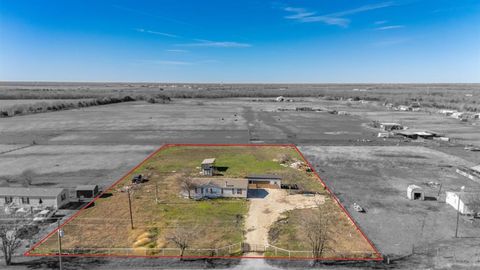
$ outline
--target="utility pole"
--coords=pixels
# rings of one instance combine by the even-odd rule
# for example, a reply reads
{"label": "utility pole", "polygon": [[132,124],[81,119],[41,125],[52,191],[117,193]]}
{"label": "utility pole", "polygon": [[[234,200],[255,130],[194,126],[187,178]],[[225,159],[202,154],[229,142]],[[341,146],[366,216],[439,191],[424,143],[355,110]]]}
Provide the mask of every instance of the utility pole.
{"label": "utility pole", "polygon": [[58,227],[58,253],[59,265],[59,269],[62,270],[62,244],[61,239],[64,235],[64,231],[60,228],[60,220],[57,221]]}
{"label": "utility pole", "polygon": [[130,216],[131,226],[132,231],[134,229],[133,222],[133,217],[131,203],[130,193],[130,189],[128,189],[127,193],[128,197],[129,209]]}

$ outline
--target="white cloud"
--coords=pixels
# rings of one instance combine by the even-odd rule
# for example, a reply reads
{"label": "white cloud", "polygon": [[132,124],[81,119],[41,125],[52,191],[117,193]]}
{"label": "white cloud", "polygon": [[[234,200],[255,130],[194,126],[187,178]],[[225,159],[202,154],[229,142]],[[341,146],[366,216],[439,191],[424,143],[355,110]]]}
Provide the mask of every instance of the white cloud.
{"label": "white cloud", "polygon": [[141,28],[136,28],[138,29],[134,29],[138,32],[151,34],[155,35],[159,35],[173,38],[177,38],[180,36],[172,34],[163,32],[154,31]]}
{"label": "white cloud", "polygon": [[253,45],[246,43],[242,43],[230,41],[214,41],[199,39],[194,40],[196,41],[195,43],[191,43],[177,44],[179,46],[201,47],[211,47],[230,48],[235,48],[250,47]]}
{"label": "white cloud", "polygon": [[394,2],[385,2],[381,3],[373,4],[361,6],[357,8],[326,14],[320,15],[315,15],[319,12],[314,11],[310,11],[304,8],[292,7],[285,7],[284,10],[291,13],[293,14],[283,17],[286,19],[295,20],[302,23],[318,22],[322,22],[329,25],[335,25],[343,27],[347,27],[350,23],[350,19],[344,17],[346,16],[369,11],[372,10],[384,8],[394,5]]}
{"label": "white cloud", "polygon": [[389,21],[385,20],[381,20],[379,21],[375,21],[374,24],[378,25],[382,25],[387,23]]}
{"label": "white cloud", "polygon": [[390,26],[386,26],[375,28],[375,30],[387,30],[398,29],[406,27],[403,25],[388,25]]}

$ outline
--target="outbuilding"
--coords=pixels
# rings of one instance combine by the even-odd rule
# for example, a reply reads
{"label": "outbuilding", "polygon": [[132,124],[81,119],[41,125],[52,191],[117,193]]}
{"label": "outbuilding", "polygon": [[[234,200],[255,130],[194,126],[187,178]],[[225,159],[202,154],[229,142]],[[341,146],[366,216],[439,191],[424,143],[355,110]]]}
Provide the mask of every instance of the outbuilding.
{"label": "outbuilding", "polygon": [[407,187],[407,198],[411,200],[425,200],[425,195],[424,191],[420,186],[414,185],[412,184]]}
{"label": "outbuilding", "polygon": [[446,203],[452,206],[456,210],[465,215],[480,215],[480,192],[470,192],[460,191],[462,192],[446,191]]}
{"label": "outbuilding", "polygon": [[10,206],[14,207],[23,208],[28,208],[32,207],[41,208],[51,208],[58,209],[69,202],[68,197],[68,190],[63,188],[36,188],[14,187],[0,187],[0,207]]}
{"label": "outbuilding", "polygon": [[206,158],[208,159],[204,159],[201,164],[202,174],[206,176],[213,176],[215,172],[215,158]]}
{"label": "outbuilding", "polygon": [[95,197],[99,192],[99,190],[98,185],[79,185],[81,186],[77,186],[75,190],[76,192],[76,197],[81,200],[84,199],[91,199]]}
{"label": "outbuilding", "polygon": [[247,177],[249,185],[249,187],[256,188],[280,188],[281,186],[281,182],[282,178],[280,176],[272,174],[265,174],[259,175],[253,174],[255,175],[248,175]]}

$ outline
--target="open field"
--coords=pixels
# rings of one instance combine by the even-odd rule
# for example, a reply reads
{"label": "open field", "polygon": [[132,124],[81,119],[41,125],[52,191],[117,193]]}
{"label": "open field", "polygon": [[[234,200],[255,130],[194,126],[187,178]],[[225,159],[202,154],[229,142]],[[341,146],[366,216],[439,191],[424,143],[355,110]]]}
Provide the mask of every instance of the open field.
{"label": "open field", "polygon": [[[29,115],[0,119],[0,186],[21,186],[21,172],[33,168],[32,184],[48,187],[74,187],[81,184],[98,184],[108,186],[154,150],[165,143],[294,143],[300,146],[327,185],[331,187],[358,224],[383,254],[400,259],[388,267],[396,269],[424,269],[428,268],[463,269],[475,267],[477,239],[469,237],[480,232],[475,226],[461,219],[460,234],[463,238],[454,239],[455,210],[441,201],[410,202],[405,199],[406,184],[432,181],[444,183],[444,188],[459,189],[462,185],[468,188],[478,188],[477,184],[455,173],[455,165],[480,165],[480,153],[463,150],[466,144],[480,145],[480,121],[463,122],[433,113],[391,111],[375,101],[365,103],[343,100],[328,100],[323,97],[294,97],[292,102],[273,102],[273,98],[173,99],[172,104],[151,104],[140,101]],[[434,141],[406,141],[396,138],[377,138],[378,129],[367,127],[372,120],[401,122],[410,128],[437,131],[452,139],[449,143]],[[437,91],[446,91],[460,100],[467,93],[478,94],[477,86],[458,85],[449,89],[445,86],[423,86],[409,89],[398,88],[396,93],[414,96],[417,89],[421,94]],[[90,269],[116,269],[127,261],[98,259],[97,263],[89,264]],[[349,115],[330,114],[326,112],[295,111],[295,107],[306,107],[348,111]],[[354,201],[368,209],[366,214],[357,213],[351,208]],[[345,93],[370,96],[377,90],[362,92],[344,89]],[[135,260],[137,268],[148,267],[153,261],[143,261]],[[45,226],[40,237],[55,226]],[[411,253],[413,244],[416,254],[403,258]],[[419,223],[425,226],[422,234]],[[324,87],[334,92],[335,87]],[[468,98],[478,103],[475,96]],[[165,260],[158,264],[169,265]],[[363,87],[351,85],[351,89]],[[440,257],[434,249],[440,249]]]}
{"label": "open field", "polygon": [[[249,230],[245,242],[251,245],[256,244],[259,238],[248,238],[249,232],[257,230],[257,237],[266,239],[269,225],[259,228],[244,226],[248,207],[251,203],[242,199],[220,199],[196,201],[180,196],[182,191],[181,178],[198,176],[198,166],[205,157],[215,157],[219,160],[217,166],[226,169],[223,173],[224,177],[240,178],[252,173],[263,174],[276,174],[284,177],[283,183],[296,184],[311,192],[317,192],[323,196],[321,215],[328,215],[332,221],[328,235],[331,242],[328,251],[321,255],[327,258],[338,258],[340,253],[345,258],[373,258],[377,256],[374,250],[347,216],[325,190],[314,174],[305,171],[283,166],[277,161],[279,156],[286,155],[295,162],[302,159],[293,147],[271,146],[254,147],[230,146],[169,146],[151,157],[91,205],[62,227],[66,233],[61,243],[65,253],[82,254],[96,253],[105,254],[105,250],[112,249],[108,254],[119,255],[150,255],[155,256],[180,255],[173,250],[176,246],[168,240],[172,233],[179,228],[189,228],[194,234],[189,245],[191,256],[219,256],[217,252],[205,252],[200,249],[220,249],[243,242],[245,230]],[[277,215],[270,215],[264,210],[265,218],[272,218],[271,223],[284,211],[296,211],[302,209],[316,208],[315,197],[309,199],[299,195],[289,195],[283,190],[266,190],[274,194],[286,194],[266,201]],[[129,228],[128,203],[124,189],[131,186],[130,180],[133,176],[140,173],[150,175],[148,182],[134,187],[131,193],[134,229]],[[32,250],[31,254],[50,254],[57,249],[57,241],[54,235]],[[262,215],[251,209],[247,212],[249,217],[260,219]],[[233,253],[221,253],[221,255],[241,255],[238,250]],[[308,244],[299,242],[297,246],[308,249]],[[299,237],[298,241],[306,241]],[[349,253],[353,248],[355,253]],[[286,203],[291,206],[282,206]]]}

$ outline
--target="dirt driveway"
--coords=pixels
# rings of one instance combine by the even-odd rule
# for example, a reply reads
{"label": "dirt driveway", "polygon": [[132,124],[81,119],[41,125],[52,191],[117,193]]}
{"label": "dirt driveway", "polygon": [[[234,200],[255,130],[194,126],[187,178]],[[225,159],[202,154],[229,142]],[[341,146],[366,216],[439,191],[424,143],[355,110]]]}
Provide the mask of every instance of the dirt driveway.
{"label": "dirt driveway", "polygon": [[297,194],[295,195],[288,195],[287,190],[277,189],[260,189],[256,190],[249,190],[248,196],[250,202],[249,211],[246,220],[246,229],[245,242],[252,246],[254,245],[263,246],[268,244],[268,232],[271,225],[280,217],[281,213],[289,210],[315,207],[319,203],[324,203],[325,199],[323,195],[307,196]]}

